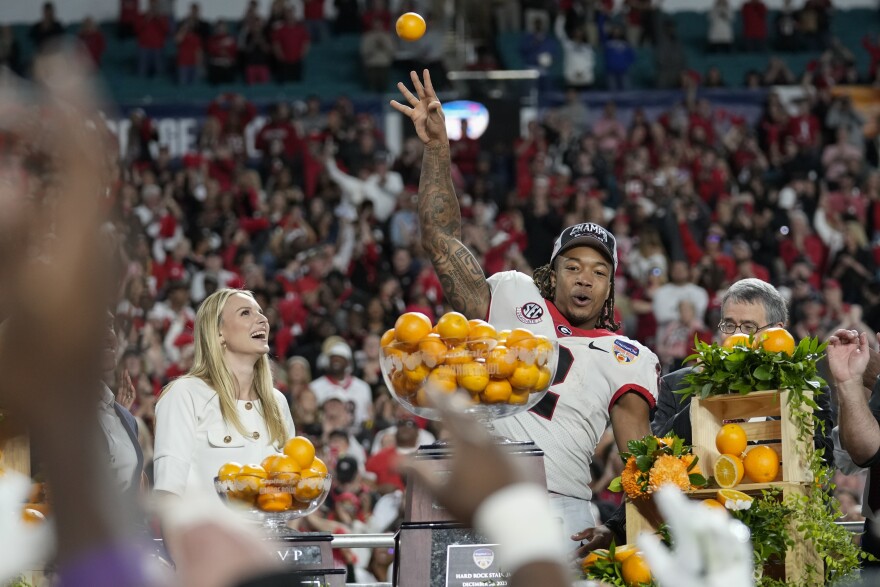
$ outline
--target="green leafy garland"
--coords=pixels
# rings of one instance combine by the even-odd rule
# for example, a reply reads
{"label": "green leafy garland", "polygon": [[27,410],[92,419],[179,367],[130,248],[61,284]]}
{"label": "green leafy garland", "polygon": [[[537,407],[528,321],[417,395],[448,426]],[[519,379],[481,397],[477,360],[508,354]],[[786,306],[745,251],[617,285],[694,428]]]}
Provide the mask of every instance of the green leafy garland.
{"label": "green leafy garland", "polygon": [[[782,501],[772,493],[765,492],[765,499],[759,501],[754,513],[740,512],[738,516],[752,530],[756,569],[780,552],[781,543],[791,546],[795,543],[781,520],[792,520],[805,541],[814,545],[824,564],[824,573],[809,564],[807,568],[807,578],[802,585],[841,584],[852,580],[862,560],[873,559],[854,544],[851,532],[834,522],[842,515],[833,494],[832,471],[823,460],[824,449],[813,450],[814,425],[824,434],[824,422],[813,417],[813,410],[819,410],[814,398],[826,383],[818,374],[817,363],[823,356],[827,345],[816,338],[806,338],[800,341],[792,355],[767,351],[762,348],[751,348],[752,338],[748,345],[727,348],[695,340],[696,353],[687,358],[699,362],[701,367],[686,377],[688,387],[678,392],[685,397],[695,395],[701,398],[735,392],[745,395],[753,391],[787,389],[790,411],[801,446],[809,447],[807,459],[814,481],[807,489],[805,495],[791,495]],[[761,576],[757,583],[758,587],[802,587],[798,584]]]}

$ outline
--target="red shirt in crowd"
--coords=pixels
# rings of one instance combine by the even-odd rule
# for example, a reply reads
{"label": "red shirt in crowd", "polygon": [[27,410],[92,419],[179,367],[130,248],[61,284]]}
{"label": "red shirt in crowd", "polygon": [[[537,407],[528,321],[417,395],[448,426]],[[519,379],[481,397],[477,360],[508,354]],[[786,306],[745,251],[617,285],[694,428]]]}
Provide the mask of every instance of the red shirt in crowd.
{"label": "red shirt in crowd", "polygon": [[787,129],[788,134],[793,137],[797,144],[803,146],[812,146],[816,145],[819,139],[820,127],[817,118],[811,114],[807,113],[794,116],[790,118]]}
{"label": "red shirt in crowd", "polygon": [[256,148],[265,154],[273,141],[280,141],[284,146],[285,155],[291,157],[301,152],[304,143],[298,134],[296,127],[287,121],[269,121],[258,133],[256,137],[255,144]]}
{"label": "red shirt in crowd", "polygon": [[137,38],[139,47],[147,49],[160,49],[164,47],[169,31],[169,23],[167,18],[161,15],[153,15],[146,13],[139,17],[137,24]]}
{"label": "red shirt in crowd", "polygon": [[376,475],[376,482],[376,486],[391,485],[402,491],[405,489],[404,481],[398,469],[398,463],[400,459],[397,448],[392,446],[384,449],[369,458],[366,462],[365,466],[366,470]]}
{"label": "red shirt in crowd", "polygon": [[305,0],[304,5],[304,20],[320,20],[324,19],[324,0]]}
{"label": "red shirt in crowd", "polygon": [[296,23],[280,23],[272,32],[272,38],[273,44],[277,44],[280,49],[281,55],[281,61],[288,63],[295,63],[300,61],[304,58],[310,39],[307,29],[302,24]]}
{"label": "red shirt in crowd", "polygon": [[762,40],[767,38],[767,7],[762,0],[750,0],[742,6],[743,34],[746,39],[753,39]]}
{"label": "red shirt in crowd", "polygon": [[211,36],[208,40],[206,47],[206,51],[210,64],[218,66],[231,66],[235,64],[238,50],[235,38],[228,34],[216,34]]}
{"label": "red shirt in crowd", "polygon": [[200,37],[193,31],[189,31],[178,44],[177,65],[183,67],[192,67],[198,65],[199,61],[199,56],[202,49],[202,42]]}
{"label": "red shirt in crowd", "polygon": [[88,32],[79,32],[79,38],[85,47],[94,64],[100,66],[103,53],[104,53],[106,46],[105,38],[101,31],[96,29],[96,30]]}
{"label": "red shirt in crowd", "polygon": [[138,0],[120,0],[119,20],[120,24],[128,24],[134,26],[138,20],[139,12],[139,4]]}
{"label": "red shirt in crowd", "polygon": [[391,30],[391,15],[389,11],[385,10],[368,10],[363,14],[362,21],[363,31],[369,31],[374,30],[374,23],[378,21],[381,23],[384,30]]}

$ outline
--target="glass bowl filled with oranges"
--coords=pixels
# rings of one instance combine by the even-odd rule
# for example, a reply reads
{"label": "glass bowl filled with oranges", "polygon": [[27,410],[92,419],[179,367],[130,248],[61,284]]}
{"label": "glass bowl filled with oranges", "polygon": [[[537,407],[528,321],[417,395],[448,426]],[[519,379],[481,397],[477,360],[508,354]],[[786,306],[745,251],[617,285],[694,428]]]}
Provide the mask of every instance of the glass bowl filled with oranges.
{"label": "glass bowl filled with oranges", "polygon": [[323,504],[329,492],[332,479],[324,462],[315,456],[315,448],[309,439],[299,436],[287,440],[283,452],[267,456],[260,464],[240,464],[232,461],[222,465],[214,481],[215,489],[222,500],[254,521],[261,523],[266,531],[278,533],[288,532],[287,522],[313,513]]}
{"label": "glass bowl filled with oranges", "polygon": [[418,312],[408,312],[400,316],[393,328],[384,333],[381,340],[380,361],[385,382],[395,399],[413,413],[421,417],[436,420],[440,417],[427,400],[429,391],[466,394],[470,399],[468,411],[484,422],[513,415],[529,409],[539,402],[553,381],[558,357],[558,343],[523,328],[500,332],[484,320],[469,320],[457,311],[444,314],[433,326],[428,317]]}

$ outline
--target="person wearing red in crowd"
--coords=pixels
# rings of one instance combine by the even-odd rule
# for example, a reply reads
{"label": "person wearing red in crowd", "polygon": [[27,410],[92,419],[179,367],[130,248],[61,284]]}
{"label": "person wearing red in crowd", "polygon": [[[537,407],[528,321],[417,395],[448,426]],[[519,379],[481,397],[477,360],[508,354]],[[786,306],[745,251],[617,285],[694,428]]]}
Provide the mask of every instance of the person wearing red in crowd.
{"label": "person wearing red in crowd", "polygon": [[177,46],[177,79],[179,85],[192,85],[197,81],[198,73],[202,65],[203,55],[202,39],[188,21],[183,21],[180,26],[175,36],[175,42]]}
{"label": "person wearing red in crowd", "polygon": [[136,28],[138,49],[138,76],[143,77],[150,75],[161,77],[164,73],[164,46],[170,30],[168,18],[160,13],[158,0],[149,0],[148,10],[138,17]]}
{"label": "person wearing red in crowd", "polygon": [[795,141],[799,147],[805,147],[810,150],[815,149],[818,145],[821,135],[821,131],[820,124],[816,116],[811,113],[809,100],[805,98],[799,101],[797,108],[797,113],[789,119],[786,131]]}
{"label": "person wearing red in crowd", "polygon": [[78,36],[85,47],[87,52],[93,63],[96,67],[100,67],[103,54],[106,48],[106,42],[103,34],[96,24],[93,18],[87,17],[82,23]]}
{"label": "person wearing red in crowd", "polygon": [[280,83],[302,81],[303,75],[304,60],[309,50],[310,40],[308,30],[297,20],[293,9],[288,7],[284,11],[284,20],[276,24],[271,33],[272,43],[277,69],[275,73],[276,81]]}
{"label": "person wearing red in crowd", "polygon": [[139,0],[119,0],[119,15],[116,29],[118,38],[123,39],[134,36],[139,14]]}
{"label": "person wearing red in crowd", "polygon": [[212,85],[234,83],[236,75],[238,48],[236,40],[229,32],[225,21],[219,20],[214,28],[212,35],[207,39],[207,43],[205,48],[208,80]]}
{"label": "person wearing red in crowd", "polygon": [[321,42],[329,33],[327,22],[325,15],[325,0],[304,0],[303,5],[303,17],[311,39],[313,43],[317,44]]}
{"label": "person wearing red in crowd", "polygon": [[391,13],[388,11],[385,0],[372,0],[368,9],[362,14],[362,31],[368,31],[373,30],[375,21],[378,21],[385,30],[391,30]]}
{"label": "person wearing red in crowd", "polygon": [[404,491],[405,483],[400,467],[402,457],[414,452],[418,446],[419,430],[415,423],[408,419],[398,423],[395,438],[395,444],[381,450],[366,461],[366,471],[375,475],[375,484],[378,492],[383,495],[398,490]]}
{"label": "person wearing red in crowd", "polygon": [[273,108],[270,118],[257,134],[255,141],[255,147],[263,153],[268,153],[272,144],[276,141],[282,145],[285,157],[289,160],[301,154],[304,144],[298,133],[297,129],[291,121],[290,107],[284,102],[280,102]]}
{"label": "person wearing red in crowd", "polygon": [[767,36],[767,20],[768,10],[763,0],[749,0],[742,5],[743,38],[746,51],[764,51],[766,48]]}
{"label": "person wearing red in crowd", "polygon": [[239,41],[242,63],[244,68],[245,80],[248,85],[253,85],[269,83],[270,79],[270,71],[269,66],[272,54],[272,47],[266,35],[263,19],[255,17],[246,21],[240,32]]}

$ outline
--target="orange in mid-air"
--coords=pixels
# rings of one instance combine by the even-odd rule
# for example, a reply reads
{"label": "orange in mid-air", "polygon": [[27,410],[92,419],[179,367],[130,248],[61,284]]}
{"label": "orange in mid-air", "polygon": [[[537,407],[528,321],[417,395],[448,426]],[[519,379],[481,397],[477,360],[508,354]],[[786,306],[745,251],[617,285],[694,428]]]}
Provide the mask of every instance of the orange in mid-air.
{"label": "orange in mid-air", "polygon": [[401,39],[408,41],[413,41],[417,40],[423,36],[426,30],[426,22],[422,16],[413,12],[408,12],[401,15],[396,22],[396,32]]}

